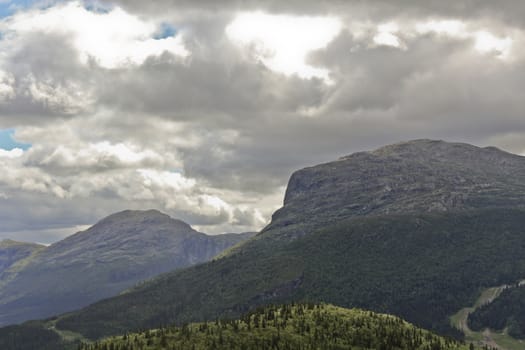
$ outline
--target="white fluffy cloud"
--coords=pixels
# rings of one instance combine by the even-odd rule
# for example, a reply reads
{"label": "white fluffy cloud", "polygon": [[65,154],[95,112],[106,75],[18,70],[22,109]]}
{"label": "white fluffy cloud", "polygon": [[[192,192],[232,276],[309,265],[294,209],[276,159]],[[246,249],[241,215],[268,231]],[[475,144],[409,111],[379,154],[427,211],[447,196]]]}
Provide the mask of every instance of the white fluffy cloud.
{"label": "white fluffy cloud", "polygon": [[140,64],[150,56],[157,56],[166,51],[176,55],[185,56],[189,54],[184,45],[180,36],[155,39],[155,35],[159,32],[159,23],[154,21],[146,21],[135,15],[130,14],[117,7],[105,12],[96,12],[86,9],[81,2],[74,1],[54,6],[44,10],[35,10],[19,13],[3,22],[3,31],[9,40],[19,40],[19,37],[29,33],[53,34],[63,35],[69,38],[78,51],[80,60],[86,64],[93,60],[98,64],[106,68],[114,68],[131,64]]}
{"label": "white fluffy cloud", "polygon": [[323,67],[314,67],[306,62],[306,57],[310,52],[327,46],[341,30],[342,26],[340,21],[333,17],[308,17],[284,15],[273,15],[260,12],[240,13],[226,29],[228,37],[246,47],[255,58],[262,61],[272,69],[285,74],[297,74],[302,77],[307,78],[317,77],[328,80],[329,71]]}
{"label": "white fluffy cloud", "polygon": [[60,145],[53,150],[36,148],[35,150],[30,151],[29,157],[32,163],[42,167],[50,168],[51,172],[65,168],[88,169],[99,169],[102,171],[106,169],[125,168],[130,168],[147,165],[152,166],[162,166],[169,162],[169,157],[164,157],[157,153],[151,150],[138,150],[132,145],[127,145],[123,143],[113,144],[107,141],[89,144],[84,145],[80,143],[73,146],[68,146]]}
{"label": "white fluffy cloud", "polygon": [[377,32],[373,38],[374,44],[379,45],[389,46],[397,48],[405,48],[404,44],[401,40],[396,34],[399,30],[398,26],[393,23],[385,23],[387,24],[382,24],[378,26]]}
{"label": "white fluffy cloud", "polygon": [[478,52],[486,54],[489,53],[494,53],[498,58],[505,59],[510,57],[513,41],[509,36],[498,36],[491,32],[485,29],[472,29],[468,28],[467,24],[458,20],[442,20],[438,21],[434,20],[423,22],[421,22],[416,25],[416,31],[421,34],[434,33],[440,35],[464,40],[469,39],[473,40],[474,44],[473,46]]}
{"label": "white fluffy cloud", "polygon": [[0,149],[0,158],[11,158],[9,159],[17,158],[21,157],[23,154],[24,153],[22,149],[18,148],[13,148],[15,149],[8,150]]}

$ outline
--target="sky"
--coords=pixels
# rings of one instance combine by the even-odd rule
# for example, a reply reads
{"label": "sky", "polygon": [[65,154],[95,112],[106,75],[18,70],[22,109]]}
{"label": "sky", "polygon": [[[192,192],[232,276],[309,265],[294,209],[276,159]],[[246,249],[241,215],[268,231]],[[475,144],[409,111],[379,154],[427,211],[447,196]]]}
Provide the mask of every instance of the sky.
{"label": "sky", "polygon": [[454,2],[405,0],[249,1],[220,0],[32,1],[0,0],[0,234],[0,238],[50,243],[85,228],[111,213],[126,209],[158,209],[210,234],[259,230],[269,222],[272,213],[281,206],[287,181],[294,170],[339,158],[344,155],[400,141],[423,138],[465,142],[481,146],[492,145],[517,154],[525,154],[525,3],[518,1],[459,0]]}

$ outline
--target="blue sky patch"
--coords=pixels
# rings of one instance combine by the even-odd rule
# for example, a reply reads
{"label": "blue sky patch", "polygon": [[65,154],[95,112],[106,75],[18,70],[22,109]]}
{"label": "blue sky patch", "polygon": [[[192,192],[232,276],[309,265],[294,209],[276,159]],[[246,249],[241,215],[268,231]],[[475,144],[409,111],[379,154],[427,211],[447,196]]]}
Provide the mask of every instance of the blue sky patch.
{"label": "blue sky patch", "polygon": [[101,3],[100,1],[96,0],[88,0],[84,2],[84,8],[89,11],[95,13],[104,14],[108,13],[113,9],[113,5],[108,3]]}
{"label": "blue sky patch", "polygon": [[[0,19],[13,15],[15,12],[33,7],[35,7],[44,10],[52,7],[59,3],[65,2],[62,0],[8,0],[3,2],[0,0]],[[92,3],[89,0],[88,3]]]}
{"label": "blue sky patch", "polygon": [[25,150],[29,149],[32,146],[29,144],[19,143],[13,139],[13,136],[15,132],[15,129],[0,129],[0,149],[9,150],[11,150],[15,148],[19,148]]}
{"label": "blue sky patch", "polygon": [[9,16],[15,13],[17,10],[30,7],[36,3],[37,3],[37,0],[9,0],[11,1],[0,2],[0,18],[8,17]]}
{"label": "blue sky patch", "polygon": [[162,23],[159,30],[153,38],[157,40],[175,36],[177,34],[177,30],[175,27],[168,23]]}
{"label": "blue sky patch", "polygon": [[0,2],[0,18],[2,18],[6,17],[10,15],[14,12],[14,10],[10,1],[8,2]]}

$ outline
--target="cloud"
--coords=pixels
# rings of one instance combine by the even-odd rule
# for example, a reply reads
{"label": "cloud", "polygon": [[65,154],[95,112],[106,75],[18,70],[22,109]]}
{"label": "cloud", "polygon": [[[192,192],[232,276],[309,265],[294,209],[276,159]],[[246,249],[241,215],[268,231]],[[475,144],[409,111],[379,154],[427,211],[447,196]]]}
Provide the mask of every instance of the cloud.
{"label": "cloud", "polygon": [[286,74],[297,74],[305,79],[314,77],[328,80],[328,73],[326,69],[311,66],[305,62],[306,56],[309,52],[325,47],[338,33],[341,29],[341,23],[337,18],[321,17],[304,17],[284,15],[271,15],[260,12],[240,13],[226,28],[226,32],[229,38],[247,48],[255,60],[260,60],[271,69]]}
{"label": "cloud", "polygon": [[15,92],[13,87],[14,83],[14,77],[10,74],[4,71],[0,71],[0,103],[5,103],[7,102],[15,96]]}
{"label": "cloud", "polygon": [[[495,19],[513,26],[523,26],[524,22],[522,14],[525,9],[525,4],[516,0],[504,0],[497,2],[486,0],[475,1],[463,0],[456,1],[452,4],[437,0],[420,1],[416,0],[376,0],[364,2],[359,0],[326,0],[321,2],[313,0],[292,0],[288,1],[270,0],[205,0],[197,2],[190,0],[160,0],[153,3],[137,0],[121,0],[116,2],[128,10],[134,12],[146,13],[153,16],[164,15],[176,15],[176,13],[187,12],[214,13],[220,12],[261,11],[272,13],[279,13],[303,15],[325,15],[330,14],[358,18],[364,18],[376,21],[400,17],[405,19],[429,16],[468,19]],[[104,2],[115,3],[109,0]]]}
{"label": "cloud", "polygon": [[100,88],[101,78],[107,73],[107,69],[131,69],[135,66],[139,66],[150,57],[159,56],[167,53],[182,59],[190,54],[184,46],[182,37],[178,35],[155,38],[162,25],[162,21],[144,20],[138,16],[127,13],[117,6],[103,13],[90,10],[80,2],[74,1],[51,5],[45,9],[33,8],[18,11],[14,15],[0,20],[0,66],[0,122],[9,127],[19,123],[32,124],[47,121],[41,117],[54,118],[71,117],[95,111],[98,97],[95,90]]}
{"label": "cloud", "polygon": [[37,147],[29,152],[26,164],[33,165],[44,168],[51,173],[70,171],[74,169],[77,171],[84,169],[94,172],[100,171],[113,170],[120,168],[132,168],[144,166],[160,167],[169,162],[169,158],[163,156],[151,150],[136,150],[133,145],[127,145],[123,143],[113,144],[106,141],[97,143],[85,144],[79,143],[71,146],[59,145],[51,151],[47,148],[41,147]]}
{"label": "cloud", "polygon": [[63,35],[69,37],[73,45],[77,50],[81,63],[88,64],[92,60],[102,67],[111,68],[131,64],[141,64],[149,56],[157,56],[165,52],[185,57],[188,53],[179,36],[154,39],[155,35],[159,29],[160,24],[150,21],[145,21],[124,11],[118,7],[112,9],[107,12],[96,12],[88,10],[81,2],[74,1],[53,6],[44,10],[35,10],[20,12],[5,21],[4,25],[6,29],[4,31],[9,39],[14,40],[21,36],[38,32],[43,35]]}
{"label": "cloud", "polygon": [[13,148],[15,149],[9,150],[0,149],[0,158],[18,158],[22,156],[24,152],[22,149],[18,148]]}
{"label": "cloud", "polygon": [[446,5],[436,1],[284,1],[158,1],[122,1],[98,9],[78,1],[50,4],[46,9],[26,8],[0,21],[0,128],[14,128],[16,141],[32,146],[26,150],[0,150],[0,223],[0,232],[41,232],[48,240],[57,229],[57,237],[76,225],[87,225],[110,213],[124,209],[157,208],[211,233],[260,229],[280,204],[291,171],[392,142],[425,137],[494,145],[520,153],[525,149],[524,42],[523,20],[518,14],[523,5],[516,2],[462,1]]}
{"label": "cloud", "polygon": [[381,46],[381,45],[394,47],[397,48],[407,48],[404,44],[396,34],[399,30],[396,24],[392,23],[385,23],[387,24],[382,24],[378,26],[377,30],[377,34],[373,37],[374,44]]}

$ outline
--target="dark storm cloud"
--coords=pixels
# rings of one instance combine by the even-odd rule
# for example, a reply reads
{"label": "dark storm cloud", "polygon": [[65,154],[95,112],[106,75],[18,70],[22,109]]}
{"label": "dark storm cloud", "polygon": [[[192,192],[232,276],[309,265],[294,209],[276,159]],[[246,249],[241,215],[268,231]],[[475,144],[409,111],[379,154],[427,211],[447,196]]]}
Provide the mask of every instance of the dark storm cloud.
{"label": "dark storm cloud", "polygon": [[71,118],[85,111],[89,104],[85,101],[90,98],[91,90],[90,83],[93,77],[92,72],[81,64],[78,59],[79,53],[71,46],[70,38],[64,35],[37,33],[28,33],[18,40],[13,40],[5,45],[3,49],[6,55],[2,69],[10,75],[13,96],[0,103],[0,126],[6,127],[20,125],[26,125],[46,123],[57,118]]}
{"label": "dark storm cloud", "polygon": [[[300,15],[317,15],[332,14],[357,18],[368,18],[372,20],[378,20],[398,17],[451,17],[463,19],[495,18],[519,26],[524,25],[525,4],[517,0],[504,0],[495,2],[490,0],[470,0],[448,1],[430,0],[426,1],[412,0],[399,0],[395,1],[383,0],[371,0],[367,1],[353,0],[327,0],[323,1],[303,0],[280,1],[276,0],[222,0],[218,1],[212,0],[196,1],[188,0],[163,0],[152,2],[136,0],[122,0],[116,2],[130,11],[160,15],[168,13],[173,14],[184,12],[201,12],[220,13],[236,11],[255,11],[259,10],[277,13],[288,13]],[[109,3],[115,2],[105,1]]]}
{"label": "dark storm cloud", "polygon": [[[325,50],[316,54],[315,63],[331,67],[340,81],[327,104],[323,117],[328,117],[336,113],[358,114],[364,111],[380,112],[401,124],[406,124],[408,129],[419,122],[431,125],[431,129],[438,131],[461,129],[464,136],[483,138],[490,134],[524,128],[525,122],[523,116],[524,98],[523,61],[518,51],[516,60],[509,62],[496,58],[494,54],[481,54],[472,49],[473,43],[471,39],[438,39],[427,35],[414,38],[404,38],[408,49],[403,50],[383,46],[351,51],[352,39],[348,33],[344,33]],[[443,133],[443,138],[451,134]]]}
{"label": "dark storm cloud", "polygon": [[273,72],[259,64],[251,62],[219,62],[209,59],[194,58],[188,63],[170,62],[171,58],[167,55],[156,59],[152,58],[137,69],[110,73],[106,76],[108,81],[101,86],[99,101],[112,108],[117,108],[124,111],[141,111],[179,120],[207,119],[210,123],[230,120],[232,124],[243,124],[243,118],[247,118],[271,111],[285,111],[294,112],[301,107],[315,106],[319,102],[325,88],[319,79],[308,81],[295,77],[290,78]]}

